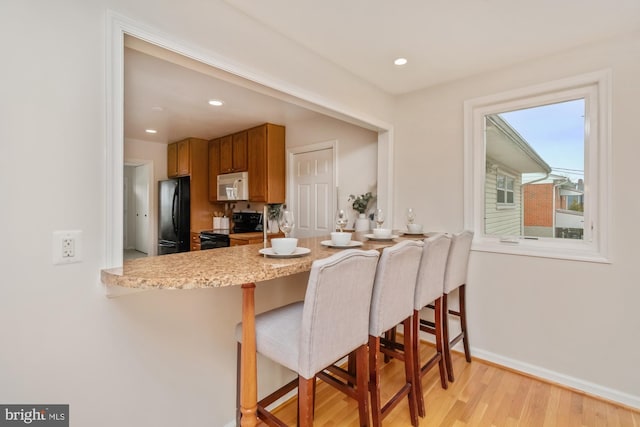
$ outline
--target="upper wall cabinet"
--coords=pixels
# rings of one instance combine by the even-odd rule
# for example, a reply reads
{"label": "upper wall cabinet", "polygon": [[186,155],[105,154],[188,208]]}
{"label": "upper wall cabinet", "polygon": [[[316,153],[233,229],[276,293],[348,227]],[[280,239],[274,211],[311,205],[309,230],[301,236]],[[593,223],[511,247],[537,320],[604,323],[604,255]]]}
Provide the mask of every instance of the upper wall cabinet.
{"label": "upper wall cabinet", "polygon": [[217,201],[217,177],[220,173],[219,167],[220,161],[220,154],[221,138],[217,138],[209,141],[208,148],[209,179],[209,199],[212,203]]}
{"label": "upper wall cabinet", "polygon": [[208,154],[209,142],[198,138],[188,138],[168,145],[167,151],[168,171],[169,178],[181,176],[190,176],[190,221],[191,230],[197,232],[204,229],[210,229],[213,213],[215,211],[216,205],[211,204],[209,200],[208,169],[209,169]]}
{"label": "upper wall cabinet", "polygon": [[284,203],[286,194],[285,179],[286,172],[285,167],[285,126],[266,124],[248,130],[248,163],[249,185],[249,199],[254,202],[275,203]]}
{"label": "upper wall cabinet", "polygon": [[169,178],[190,175],[191,171],[191,138],[168,144],[167,155],[167,174]]}
{"label": "upper wall cabinet", "polygon": [[220,149],[219,160],[219,172],[223,173],[240,172],[247,171],[247,132],[243,131],[235,134],[219,138]]}

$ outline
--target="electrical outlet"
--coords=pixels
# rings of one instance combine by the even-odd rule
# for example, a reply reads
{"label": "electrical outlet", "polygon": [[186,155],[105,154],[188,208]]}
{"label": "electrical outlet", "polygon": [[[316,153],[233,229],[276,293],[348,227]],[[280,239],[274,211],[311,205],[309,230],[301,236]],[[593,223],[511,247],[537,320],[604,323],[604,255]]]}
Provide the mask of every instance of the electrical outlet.
{"label": "electrical outlet", "polygon": [[63,237],[62,242],[62,257],[65,258],[73,258],[75,255],[75,239],[72,237]]}
{"label": "electrical outlet", "polygon": [[67,264],[79,262],[81,261],[81,253],[82,243],[81,238],[82,232],[79,230],[71,230],[67,231],[53,231],[53,264]]}

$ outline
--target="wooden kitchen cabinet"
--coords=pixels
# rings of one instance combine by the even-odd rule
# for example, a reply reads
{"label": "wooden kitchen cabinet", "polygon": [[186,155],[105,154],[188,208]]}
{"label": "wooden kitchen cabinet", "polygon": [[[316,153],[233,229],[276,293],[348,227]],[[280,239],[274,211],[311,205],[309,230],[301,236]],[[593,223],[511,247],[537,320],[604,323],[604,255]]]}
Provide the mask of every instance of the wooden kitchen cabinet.
{"label": "wooden kitchen cabinet", "polygon": [[219,165],[220,153],[220,148],[221,138],[210,140],[208,145],[209,183],[209,200],[212,202],[217,202],[217,177],[220,173]]}
{"label": "wooden kitchen cabinet", "polygon": [[178,150],[177,149],[177,143],[168,144],[167,151],[167,175],[169,178],[178,176],[178,170],[177,165],[178,167],[177,154]]}
{"label": "wooden kitchen cabinet", "polygon": [[191,174],[191,150],[192,140],[195,145],[199,140],[193,138],[187,139],[169,144],[167,148],[167,174],[169,178],[184,176],[187,176]]}
{"label": "wooden kitchen cabinet", "polygon": [[[167,148],[167,160],[168,166],[167,171],[170,178],[185,176],[190,177],[190,230],[198,234],[200,230],[211,229],[213,213],[220,210],[220,206],[209,199],[209,160],[208,156],[209,146],[209,141],[196,138],[188,138],[183,140],[169,144]],[[191,250],[199,250],[199,237],[197,242],[191,241]]]}
{"label": "wooden kitchen cabinet", "polygon": [[235,134],[219,138],[220,149],[219,160],[219,172],[223,173],[240,172],[247,171],[247,153],[248,149],[247,144],[247,132],[243,131]]}
{"label": "wooden kitchen cabinet", "polygon": [[199,233],[193,232],[191,232],[190,249],[192,251],[196,251],[201,250],[201,244],[200,237]]}
{"label": "wooden kitchen cabinet", "polygon": [[[250,244],[263,243],[264,237],[263,233],[241,233],[239,234],[234,234],[230,235],[230,246],[246,245]],[[284,237],[284,234],[280,232],[273,234],[267,234],[267,239],[270,243],[271,238],[279,238]]]}
{"label": "wooden kitchen cabinet", "polygon": [[276,203],[284,203],[286,194],[285,145],[285,127],[267,123],[247,131],[248,143],[249,200],[253,202]]}

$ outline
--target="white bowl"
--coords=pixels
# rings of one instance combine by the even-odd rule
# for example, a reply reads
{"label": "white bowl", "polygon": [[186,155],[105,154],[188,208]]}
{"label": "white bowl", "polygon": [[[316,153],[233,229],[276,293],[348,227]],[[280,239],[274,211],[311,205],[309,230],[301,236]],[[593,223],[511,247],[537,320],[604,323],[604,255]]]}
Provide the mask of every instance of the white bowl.
{"label": "white bowl", "polygon": [[375,238],[390,238],[392,234],[392,230],[391,229],[383,228],[374,228],[373,230],[373,234]]}
{"label": "white bowl", "polygon": [[297,246],[298,240],[297,238],[272,238],[271,241],[271,246],[274,252],[279,255],[287,255],[291,254],[295,251]]}
{"label": "white bowl", "polygon": [[351,240],[352,233],[346,232],[331,232],[331,240],[333,245],[340,246],[345,246],[349,244]]}
{"label": "white bowl", "polygon": [[421,224],[407,224],[407,228],[410,233],[421,233],[423,229],[423,225]]}

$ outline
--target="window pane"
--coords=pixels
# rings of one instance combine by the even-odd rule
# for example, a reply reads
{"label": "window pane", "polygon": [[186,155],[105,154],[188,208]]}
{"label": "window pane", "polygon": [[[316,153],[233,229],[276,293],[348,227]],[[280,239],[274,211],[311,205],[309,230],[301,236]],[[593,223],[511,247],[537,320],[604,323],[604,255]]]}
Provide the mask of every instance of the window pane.
{"label": "window pane", "polygon": [[508,192],[507,195],[507,203],[513,204],[514,202],[514,193],[512,192]]}
{"label": "window pane", "polygon": [[[496,202],[491,203],[492,197],[485,193],[485,235],[502,235],[531,236],[570,239],[583,239],[584,224],[584,205],[585,107],[584,98],[570,101],[511,111],[506,111],[485,116],[485,132],[487,181],[496,170]],[[512,205],[515,209],[506,210],[496,205],[501,203]],[[497,174],[499,170],[508,171],[509,176]],[[488,180],[485,187],[489,188]]]}
{"label": "window pane", "polygon": [[506,186],[507,189],[513,191],[514,189],[514,180],[510,178],[507,178],[506,181],[507,185]]}

